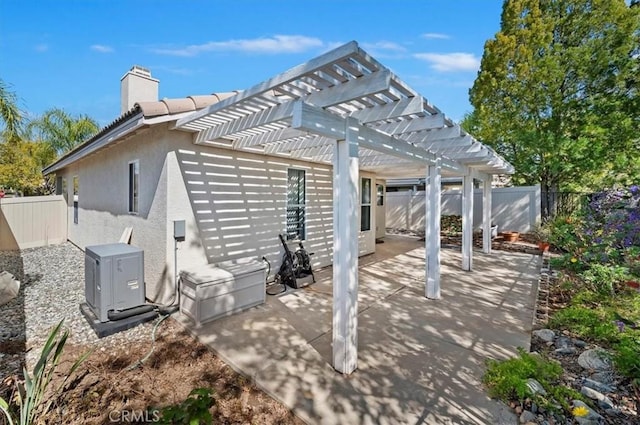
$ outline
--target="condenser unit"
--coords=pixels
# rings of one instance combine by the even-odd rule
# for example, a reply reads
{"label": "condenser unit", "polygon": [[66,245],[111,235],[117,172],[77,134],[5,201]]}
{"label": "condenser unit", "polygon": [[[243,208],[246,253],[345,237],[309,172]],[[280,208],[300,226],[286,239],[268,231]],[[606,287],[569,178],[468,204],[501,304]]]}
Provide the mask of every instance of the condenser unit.
{"label": "condenser unit", "polygon": [[144,257],[142,249],[123,243],[88,246],[85,250],[85,295],[87,304],[99,322],[108,322],[110,311],[120,311],[143,305],[145,301],[144,268]]}

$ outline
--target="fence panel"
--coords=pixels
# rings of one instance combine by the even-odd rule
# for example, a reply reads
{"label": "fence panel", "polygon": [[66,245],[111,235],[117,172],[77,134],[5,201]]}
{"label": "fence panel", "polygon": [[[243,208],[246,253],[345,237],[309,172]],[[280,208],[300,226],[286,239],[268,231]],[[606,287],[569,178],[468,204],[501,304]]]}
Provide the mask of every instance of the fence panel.
{"label": "fence panel", "polygon": [[16,250],[62,243],[67,240],[67,206],[63,195],[49,196],[24,197],[16,198],[4,198],[0,200],[0,250]]}
{"label": "fence panel", "polygon": [[[522,187],[496,188],[492,189],[492,222],[498,225],[499,231],[511,231],[526,232],[531,231],[540,218],[540,186],[524,186]],[[424,230],[425,218],[425,191],[387,192],[387,200],[386,219],[388,228],[407,229],[419,231]],[[461,215],[462,205],[462,196],[460,191],[456,190],[442,191],[441,198],[441,205],[442,215]],[[477,188],[474,192],[474,228],[479,229],[482,223],[482,190]]]}

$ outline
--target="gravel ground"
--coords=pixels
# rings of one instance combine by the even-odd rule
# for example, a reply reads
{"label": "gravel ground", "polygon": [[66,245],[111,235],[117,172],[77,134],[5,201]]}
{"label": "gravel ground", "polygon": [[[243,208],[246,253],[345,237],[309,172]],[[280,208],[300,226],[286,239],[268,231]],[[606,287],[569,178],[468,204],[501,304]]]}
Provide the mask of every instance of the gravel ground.
{"label": "gravel ground", "polygon": [[[24,361],[33,366],[50,331],[60,320],[65,319],[65,326],[71,333],[67,344],[84,345],[106,352],[112,346],[118,346],[125,342],[150,342],[153,321],[131,329],[99,340],[79,310],[79,304],[84,301],[84,253],[70,242],[65,244],[24,250],[19,252],[7,251],[0,251],[0,271],[7,270],[22,282],[18,297],[7,304],[0,306],[0,384],[6,376],[20,372]],[[26,346],[26,359],[23,351]]]}

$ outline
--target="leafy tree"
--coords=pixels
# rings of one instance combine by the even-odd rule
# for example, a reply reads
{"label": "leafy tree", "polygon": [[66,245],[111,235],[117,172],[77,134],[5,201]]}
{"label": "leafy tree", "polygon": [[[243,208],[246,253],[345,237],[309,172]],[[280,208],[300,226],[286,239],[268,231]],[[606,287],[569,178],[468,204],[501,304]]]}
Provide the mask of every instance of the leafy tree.
{"label": "leafy tree", "polygon": [[639,139],[640,117],[640,7],[628,6],[624,0],[506,0],[503,6],[500,31],[486,43],[479,73],[470,92],[471,102],[475,110],[464,119],[463,125],[496,149],[515,166],[514,183],[519,184],[541,184],[544,191],[595,189],[599,186],[617,182],[628,183],[640,177]]}
{"label": "leafy tree", "polygon": [[50,193],[53,188],[52,178],[44,178],[41,171],[44,167],[55,160],[57,156],[66,152],[98,132],[98,127],[95,121],[84,115],[73,117],[60,109],[53,109],[46,112],[40,117],[25,125],[23,115],[17,104],[17,96],[4,81],[0,80],[0,141],[0,188],[9,188],[27,195],[33,195]]}
{"label": "leafy tree", "polygon": [[11,188],[25,195],[32,195],[43,194],[49,192],[48,182],[43,179],[42,172],[43,165],[50,161],[55,155],[46,144],[20,140],[16,140],[11,143],[5,142],[0,144],[0,187]]}
{"label": "leafy tree", "polygon": [[23,117],[17,103],[17,97],[15,93],[9,89],[9,85],[0,78],[0,118],[4,128],[3,131],[3,139],[9,141],[17,139],[20,130],[22,125]]}
{"label": "leafy tree", "polygon": [[60,108],[54,108],[47,111],[40,117],[30,122],[28,126],[29,135],[36,140],[42,141],[48,144],[59,154],[67,152],[97,133],[99,128],[97,122],[86,115],[81,115],[77,117],[73,117]]}

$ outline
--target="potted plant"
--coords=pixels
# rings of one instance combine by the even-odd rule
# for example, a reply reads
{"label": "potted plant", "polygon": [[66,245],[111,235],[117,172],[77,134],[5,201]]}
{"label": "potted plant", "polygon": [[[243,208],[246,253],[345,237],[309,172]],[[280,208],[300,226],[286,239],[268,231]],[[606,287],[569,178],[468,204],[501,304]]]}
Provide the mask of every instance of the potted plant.
{"label": "potted plant", "polygon": [[549,251],[550,246],[550,241],[549,243],[551,231],[550,226],[545,223],[537,223],[534,228],[532,233],[536,240],[538,244],[539,249],[543,252]]}
{"label": "potted plant", "polygon": [[506,242],[516,242],[519,238],[519,232],[513,231],[507,231],[502,233],[503,239]]}

